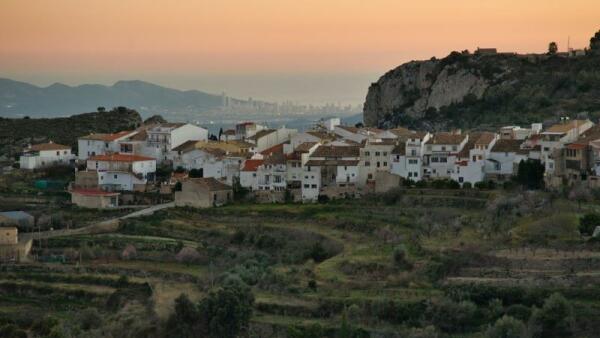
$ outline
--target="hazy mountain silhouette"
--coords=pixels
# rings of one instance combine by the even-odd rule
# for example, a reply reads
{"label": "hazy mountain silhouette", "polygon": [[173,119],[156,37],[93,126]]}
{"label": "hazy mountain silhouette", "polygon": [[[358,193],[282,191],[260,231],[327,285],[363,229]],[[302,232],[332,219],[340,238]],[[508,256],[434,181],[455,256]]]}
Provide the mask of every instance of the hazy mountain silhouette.
{"label": "hazy mountain silhouette", "polygon": [[161,114],[166,112],[183,111],[195,111],[200,112],[216,108],[221,105],[221,96],[210,94],[195,90],[184,91],[168,88],[142,81],[119,81],[111,86],[85,84],[77,86],[69,86],[58,83],[53,84],[47,87],[40,87],[26,83],[3,78],[0,78],[0,117],[20,117],[24,116],[37,117],[44,117],[65,116],[88,111],[94,111],[101,106],[107,109],[118,106],[126,106],[136,110],[144,115]]}

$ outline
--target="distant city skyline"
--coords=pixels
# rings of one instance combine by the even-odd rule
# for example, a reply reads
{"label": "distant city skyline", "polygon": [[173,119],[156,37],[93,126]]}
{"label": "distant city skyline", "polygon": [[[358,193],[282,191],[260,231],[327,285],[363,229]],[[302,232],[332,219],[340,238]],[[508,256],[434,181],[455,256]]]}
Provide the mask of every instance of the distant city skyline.
{"label": "distant city skyline", "polygon": [[136,0],[88,0],[83,3],[70,0],[3,0],[0,5],[0,76],[44,86],[56,82],[72,85],[87,83],[111,84],[119,80],[143,80],[179,89],[196,89],[217,94],[224,91],[231,96],[281,102],[286,100],[308,104],[340,103],[359,104],[364,100],[369,84],[389,70],[407,61],[446,56],[454,50],[494,47],[502,51],[521,52],[545,52],[550,41],[557,41],[560,50],[566,50],[568,39],[573,48],[587,47],[590,38],[600,27],[600,2],[593,0],[489,0],[423,1],[373,0],[287,1],[265,0],[248,1]]}

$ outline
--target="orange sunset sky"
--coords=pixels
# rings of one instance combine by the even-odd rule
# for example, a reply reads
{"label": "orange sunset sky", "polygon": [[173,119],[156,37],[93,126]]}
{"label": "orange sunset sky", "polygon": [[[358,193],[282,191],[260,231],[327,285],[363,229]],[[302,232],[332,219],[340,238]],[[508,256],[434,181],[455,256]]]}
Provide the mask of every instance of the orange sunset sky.
{"label": "orange sunset sky", "polygon": [[142,79],[182,89],[195,89],[275,100],[289,99],[310,102],[337,102],[360,103],[368,86],[386,71],[406,61],[444,56],[453,50],[495,47],[502,51],[544,52],[549,42],[555,40],[564,51],[569,35],[572,47],[583,48],[589,44],[589,39],[600,27],[600,0],[422,0],[418,1],[390,0],[309,0],[297,1],[273,0],[0,0],[0,76],[45,85],[58,81],[69,84],[92,83],[110,84],[120,79]]}

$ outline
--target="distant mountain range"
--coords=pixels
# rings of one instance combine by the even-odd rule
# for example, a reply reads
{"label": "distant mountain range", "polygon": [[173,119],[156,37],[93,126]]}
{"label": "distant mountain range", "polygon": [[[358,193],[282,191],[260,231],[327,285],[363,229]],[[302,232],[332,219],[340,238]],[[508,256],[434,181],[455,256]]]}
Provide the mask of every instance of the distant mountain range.
{"label": "distant mountain range", "polygon": [[210,94],[196,90],[183,91],[164,87],[143,81],[119,81],[110,86],[88,84],[76,86],[69,86],[58,83],[45,87],[40,87],[26,83],[3,78],[0,78],[0,117],[46,117],[67,116],[87,111],[93,111],[100,106],[104,107],[108,110],[118,106],[125,106],[139,111],[142,115],[163,114],[170,112],[201,112],[213,110],[221,107],[222,99],[220,95]]}

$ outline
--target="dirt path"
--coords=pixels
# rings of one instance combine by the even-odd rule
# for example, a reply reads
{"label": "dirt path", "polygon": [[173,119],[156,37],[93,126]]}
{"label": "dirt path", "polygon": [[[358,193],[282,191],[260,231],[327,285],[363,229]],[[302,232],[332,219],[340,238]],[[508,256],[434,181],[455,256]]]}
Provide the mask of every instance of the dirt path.
{"label": "dirt path", "polygon": [[81,228],[73,229],[52,230],[46,231],[21,234],[19,240],[23,241],[44,239],[60,237],[91,234],[106,233],[114,232],[118,229],[120,220],[137,217],[150,215],[157,211],[168,208],[174,207],[174,202],[151,206],[151,207],[136,211],[126,215],[107,220],[89,225]]}

